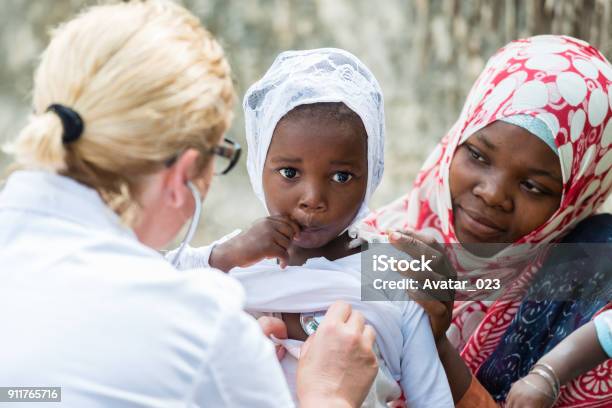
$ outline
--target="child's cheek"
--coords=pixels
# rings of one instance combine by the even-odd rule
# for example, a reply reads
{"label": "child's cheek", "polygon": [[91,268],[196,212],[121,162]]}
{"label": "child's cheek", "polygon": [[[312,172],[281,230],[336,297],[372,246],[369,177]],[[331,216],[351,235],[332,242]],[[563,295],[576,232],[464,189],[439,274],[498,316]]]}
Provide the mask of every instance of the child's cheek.
{"label": "child's cheek", "polygon": [[278,186],[278,182],[272,178],[268,176],[264,175],[263,180],[263,187],[266,206],[271,215],[286,215],[287,210],[286,208],[287,194],[283,194],[283,190],[282,186]]}

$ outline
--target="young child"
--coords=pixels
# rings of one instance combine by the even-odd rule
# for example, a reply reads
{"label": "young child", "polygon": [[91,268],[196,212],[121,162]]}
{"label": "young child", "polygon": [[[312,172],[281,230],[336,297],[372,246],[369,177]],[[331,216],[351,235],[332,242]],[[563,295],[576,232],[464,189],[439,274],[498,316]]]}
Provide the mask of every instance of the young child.
{"label": "young child", "polygon": [[578,329],[565,339],[538,361],[527,376],[514,383],[508,395],[508,408],[517,408],[525,406],[543,408],[553,406],[558,398],[560,386],[565,384],[574,378],[592,369],[612,357],[612,310],[608,310],[597,315],[594,319]]}
{"label": "young child", "polygon": [[[247,296],[246,309],[255,315],[273,314],[285,320],[289,338],[300,342],[305,340],[312,324],[334,301],[344,300],[363,313],[367,323],[375,328],[380,370],[364,406],[380,407],[403,396],[410,407],[453,407],[449,386],[437,354],[428,319],[421,307],[413,302],[361,302],[360,248],[351,248],[347,228],[367,214],[367,203],[381,179],[383,171],[384,117],[382,92],[372,73],[353,54],[337,49],[304,50],[281,53],[263,78],[249,89],[244,99],[248,148],[248,172],[255,192],[270,214],[239,235],[230,236],[199,252],[200,258],[210,255],[210,265],[229,272],[244,285]],[[298,353],[288,353],[281,361],[288,382],[295,396],[295,376]],[[191,249],[183,257],[192,257],[195,250]]]}

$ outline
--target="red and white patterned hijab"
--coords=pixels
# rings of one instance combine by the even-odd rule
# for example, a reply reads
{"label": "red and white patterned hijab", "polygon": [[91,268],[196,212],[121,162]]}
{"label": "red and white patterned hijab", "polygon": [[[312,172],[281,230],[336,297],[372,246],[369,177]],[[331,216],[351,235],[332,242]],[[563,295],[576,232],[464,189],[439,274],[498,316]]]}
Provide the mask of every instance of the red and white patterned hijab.
{"label": "red and white patterned hijab", "polygon": [[[409,229],[433,235],[439,242],[451,244],[458,242],[454,229],[449,182],[450,163],[457,147],[478,130],[499,119],[524,114],[536,117],[544,122],[554,135],[562,169],[563,191],[560,206],[547,222],[491,258],[481,258],[462,250],[455,261],[460,276],[475,278],[496,272],[499,277],[516,278],[517,265],[522,264],[527,267],[530,260],[537,259],[538,248],[543,244],[557,240],[579,222],[595,212],[609,194],[612,184],[612,120],[612,66],[600,52],[585,42],[571,37],[546,35],[514,41],[499,50],[489,61],[471,89],[458,120],[426,160],[409,193],[368,216],[359,227],[359,235],[367,240],[372,234],[380,234],[390,229]],[[531,250],[525,252],[525,247],[524,243],[531,244]]]}

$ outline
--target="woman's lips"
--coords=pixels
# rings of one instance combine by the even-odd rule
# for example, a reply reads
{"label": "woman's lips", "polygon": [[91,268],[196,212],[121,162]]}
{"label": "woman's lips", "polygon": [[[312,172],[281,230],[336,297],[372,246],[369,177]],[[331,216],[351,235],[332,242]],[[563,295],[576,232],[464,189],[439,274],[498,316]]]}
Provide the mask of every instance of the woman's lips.
{"label": "woman's lips", "polygon": [[504,230],[496,226],[494,226],[492,222],[481,217],[460,207],[457,207],[458,212],[457,217],[460,222],[460,225],[472,235],[484,241],[486,241],[498,236],[504,232]]}

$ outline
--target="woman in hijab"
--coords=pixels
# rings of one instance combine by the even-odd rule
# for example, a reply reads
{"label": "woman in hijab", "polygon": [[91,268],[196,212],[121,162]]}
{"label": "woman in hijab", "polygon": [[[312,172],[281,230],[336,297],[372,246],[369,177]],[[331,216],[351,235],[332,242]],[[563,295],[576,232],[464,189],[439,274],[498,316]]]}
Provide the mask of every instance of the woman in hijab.
{"label": "woman in hijab", "polygon": [[[392,230],[411,231],[412,238],[428,236],[431,241],[454,245],[447,253],[459,277],[474,285],[481,278],[497,278],[502,284],[495,300],[455,301],[450,328],[439,337],[438,348],[443,361],[454,361],[445,367],[456,400],[470,407],[470,398],[477,394],[478,382],[468,377],[472,372],[496,401],[504,401],[512,383],[527,374],[537,360],[570,333],[609,307],[609,292],[591,302],[521,302],[527,288],[537,282],[542,287],[553,280],[562,281],[563,274],[548,251],[552,242],[612,242],[612,216],[595,214],[608,196],[612,185],[612,108],[612,67],[600,52],[583,41],[569,37],[548,35],[514,41],[499,50],[489,61],[472,88],[458,120],[425,162],[410,192],[372,215],[361,226],[361,235],[366,238]],[[603,406],[612,402],[612,372],[608,361],[560,388],[557,406]],[[581,282],[598,278],[602,263],[590,258],[582,268]],[[451,357],[458,352],[462,359]],[[457,293],[465,299],[468,293]]]}

